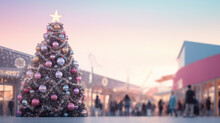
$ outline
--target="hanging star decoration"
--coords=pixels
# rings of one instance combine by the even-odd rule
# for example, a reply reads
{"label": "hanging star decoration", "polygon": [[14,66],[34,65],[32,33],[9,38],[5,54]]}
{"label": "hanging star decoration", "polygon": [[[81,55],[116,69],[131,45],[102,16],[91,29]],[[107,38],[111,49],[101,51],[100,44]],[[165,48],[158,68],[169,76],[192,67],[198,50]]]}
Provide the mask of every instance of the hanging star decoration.
{"label": "hanging star decoration", "polygon": [[63,15],[59,15],[57,11],[57,9],[54,14],[55,15],[50,15],[53,19],[52,18],[52,22],[59,22],[59,18],[63,17],[61,16]]}

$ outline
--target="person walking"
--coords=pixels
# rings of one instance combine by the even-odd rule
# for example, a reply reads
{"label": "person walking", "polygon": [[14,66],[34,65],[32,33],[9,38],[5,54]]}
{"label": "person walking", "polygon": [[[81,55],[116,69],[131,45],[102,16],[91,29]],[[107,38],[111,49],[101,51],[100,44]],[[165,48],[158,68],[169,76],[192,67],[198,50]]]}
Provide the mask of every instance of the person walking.
{"label": "person walking", "polygon": [[151,101],[149,100],[146,107],[147,109],[147,116],[151,116],[151,112],[152,106]]}
{"label": "person walking", "polygon": [[199,100],[197,99],[195,99],[194,106],[194,114],[195,116],[199,116],[200,114],[199,104]]}
{"label": "person walking", "polygon": [[206,106],[207,116],[210,116],[211,112],[211,103],[210,96],[209,96],[206,101]]}
{"label": "person walking", "polygon": [[115,101],[111,101],[110,104],[110,112],[111,116],[115,116],[115,110],[116,112],[115,108],[116,106],[115,105]]}
{"label": "person walking", "polygon": [[142,116],[146,116],[146,104],[144,103],[143,102],[141,110],[142,114]]}
{"label": "person walking", "polygon": [[100,109],[99,116],[103,116],[104,112],[103,109],[103,105],[100,101],[99,107]]}
{"label": "person walking", "polygon": [[194,106],[195,92],[191,89],[191,85],[186,86],[188,87],[188,90],[186,91],[185,98],[185,106],[184,117],[190,116],[191,117],[195,116],[193,115],[194,113]]}
{"label": "person walking", "polygon": [[151,115],[154,116],[155,114],[155,109],[156,107],[154,103],[153,102],[152,107],[151,111],[152,111]]}
{"label": "person walking", "polygon": [[169,101],[169,108],[168,106],[170,113],[170,115],[173,116],[173,111],[175,115],[177,118],[176,104],[176,98],[173,91],[172,90],[171,95]]}
{"label": "person walking", "polygon": [[136,117],[137,116],[141,116],[141,109],[140,111],[141,107],[141,104],[140,103],[136,103],[134,111]]}
{"label": "person walking", "polygon": [[122,113],[123,107],[123,101],[121,100],[119,104],[119,115],[122,116],[123,116],[123,111]]}
{"label": "person walking", "polygon": [[183,108],[183,104],[182,106],[181,100],[178,100],[178,104],[177,108],[178,116],[181,116],[182,114]]}
{"label": "person walking", "polygon": [[162,116],[163,114],[163,107],[164,103],[162,99],[160,99],[158,103],[159,112],[159,116]]}
{"label": "person walking", "polygon": [[96,117],[100,115],[100,105],[101,103],[98,95],[97,94],[95,101],[95,115]]}
{"label": "person walking", "polygon": [[125,110],[125,115],[128,116],[129,116],[130,111],[130,107],[131,101],[128,95],[126,93],[125,99],[124,97],[125,106],[124,104]]}
{"label": "person walking", "polygon": [[14,98],[13,98],[9,101],[8,105],[9,113],[12,117],[14,114]]}
{"label": "person walking", "polygon": [[220,116],[220,97],[218,103],[219,116]]}

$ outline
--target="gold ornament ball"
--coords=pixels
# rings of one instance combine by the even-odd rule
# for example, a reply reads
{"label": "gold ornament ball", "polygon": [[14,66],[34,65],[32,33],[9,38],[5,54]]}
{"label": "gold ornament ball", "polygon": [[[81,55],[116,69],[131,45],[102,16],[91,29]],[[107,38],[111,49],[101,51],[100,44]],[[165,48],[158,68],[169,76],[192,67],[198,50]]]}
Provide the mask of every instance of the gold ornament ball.
{"label": "gold ornament ball", "polygon": [[62,48],[62,50],[64,53],[68,53],[69,49],[67,48]]}
{"label": "gold ornament ball", "polygon": [[53,28],[56,30],[59,30],[60,29],[60,25],[59,24],[55,24]]}
{"label": "gold ornament ball", "polygon": [[40,47],[38,45],[36,48],[36,51],[40,51]]}
{"label": "gold ornament ball", "polygon": [[39,57],[37,56],[36,56],[33,58],[33,62],[36,63],[39,61]]}

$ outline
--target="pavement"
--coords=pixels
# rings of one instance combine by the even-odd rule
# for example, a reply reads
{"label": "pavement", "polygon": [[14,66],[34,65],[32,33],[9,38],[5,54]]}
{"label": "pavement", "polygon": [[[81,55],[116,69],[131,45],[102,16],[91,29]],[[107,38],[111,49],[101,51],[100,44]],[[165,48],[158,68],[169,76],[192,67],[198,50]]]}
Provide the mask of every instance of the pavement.
{"label": "pavement", "polygon": [[220,117],[197,117],[193,118],[173,117],[80,117],[76,118],[72,117],[45,117],[37,118],[39,117],[34,118],[30,117],[0,117],[0,123],[220,123]]}

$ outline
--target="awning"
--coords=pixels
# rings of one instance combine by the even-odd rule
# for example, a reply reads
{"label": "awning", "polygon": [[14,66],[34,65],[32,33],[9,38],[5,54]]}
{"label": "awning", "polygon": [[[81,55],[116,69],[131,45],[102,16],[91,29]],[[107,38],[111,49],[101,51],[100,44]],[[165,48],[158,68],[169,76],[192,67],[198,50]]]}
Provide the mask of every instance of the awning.
{"label": "awning", "polygon": [[173,74],[169,75],[163,76],[159,79],[155,81],[159,83],[160,83],[170,80],[172,80],[174,76]]}

